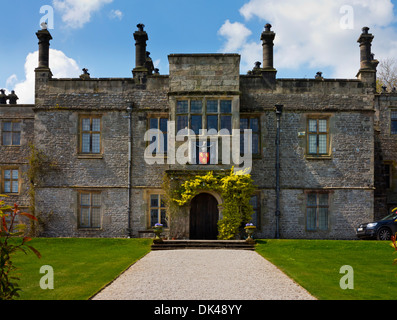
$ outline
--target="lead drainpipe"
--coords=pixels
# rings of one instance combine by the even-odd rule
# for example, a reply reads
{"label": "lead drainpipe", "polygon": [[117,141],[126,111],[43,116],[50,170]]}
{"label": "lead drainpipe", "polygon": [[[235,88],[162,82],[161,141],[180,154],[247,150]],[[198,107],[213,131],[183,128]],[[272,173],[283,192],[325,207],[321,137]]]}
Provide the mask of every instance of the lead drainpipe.
{"label": "lead drainpipe", "polygon": [[131,104],[130,106],[127,107],[127,114],[129,114],[125,117],[128,119],[128,168],[128,228],[127,230],[129,239],[130,238],[132,238],[131,216],[131,188],[132,184],[131,182],[132,160],[132,112],[133,108]]}
{"label": "lead drainpipe", "polygon": [[280,224],[279,226],[280,218],[280,127],[281,117],[283,109],[283,105],[277,105],[275,106],[276,112],[277,124],[276,145],[276,163],[275,167],[276,171],[276,210],[275,214],[276,220],[276,232],[275,237],[276,239],[280,239]]}

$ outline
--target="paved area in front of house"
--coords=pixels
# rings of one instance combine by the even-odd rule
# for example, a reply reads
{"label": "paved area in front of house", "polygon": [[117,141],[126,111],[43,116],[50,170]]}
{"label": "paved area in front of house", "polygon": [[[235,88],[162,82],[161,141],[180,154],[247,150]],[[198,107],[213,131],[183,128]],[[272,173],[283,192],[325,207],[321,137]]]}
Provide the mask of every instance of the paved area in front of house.
{"label": "paved area in front of house", "polygon": [[153,251],[138,261],[112,283],[95,296],[92,300],[311,300],[315,299],[304,289],[289,278],[276,267],[254,251],[217,249],[187,249],[183,250],[175,250]]}

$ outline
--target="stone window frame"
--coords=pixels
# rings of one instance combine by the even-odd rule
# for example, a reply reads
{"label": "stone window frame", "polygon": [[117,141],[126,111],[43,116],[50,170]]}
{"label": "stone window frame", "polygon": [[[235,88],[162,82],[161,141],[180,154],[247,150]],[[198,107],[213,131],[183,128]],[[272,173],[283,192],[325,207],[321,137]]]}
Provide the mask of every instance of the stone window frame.
{"label": "stone window frame", "polygon": [[[241,119],[248,119],[249,123],[248,124],[248,128],[246,129],[251,129],[251,119],[256,119],[258,122],[258,131],[255,133],[254,131],[251,133],[259,135],[258,136],[258,153],[252,153],[253,158],[261,158],[262,154],[261,131],[262,133],[261,122],[261,115],[257,114],[252,114],[240,113],[240,137],[244,134],[244,130],[241,129]],[[241,144],[241,139],[240,142]],[[241,154],[241,149],[240,152]]]}
{"label": "stone window frame", "polygon": [[[103,205],[102,192],[98,190],[78,190],[77,193],[77,214],[78,212],[77,226],[79,230],[98,230],[102,229],[102,209]],[[90,212],[90,221],[89,226],[82,226],[82,219],[81,217],[82,213],[82,208],[84,207],[85,208],[89,208]],[[92,209],[99,209],[98,217],[99,223],[98,225],[94,226],[91,224],[93,223],[92,218]],[[83,206],[81,203],[83,194],[89,194],[90,196],[90,204],[88,205],[84,204]],[[99,205],[95,204],[93,204],[93,199],[92,194],[99,195],[100,203]]]}
{"label": "stone window frame", "polygon": [[[2,120],[2,125],[1,123],[2,128],[1,129],[1,133],[2,137],[1,138],[1,142],[2,146],[17,146],[17,147],[21,146],[22,128],[22,121],[20,120],[13,120],[9,119],[11,120]],[[5,144],[4,141],[4,137],[6,132],[10,133],[11,137],[11,144]],[[5,131],[4,128],[5,123],[11,123],[12,125],[11,131]],[[14,134],[18,134],[19,136],[18,143],[14,144]],[[18,123],[20,125],[19,130],[13,130],[14,128],[14,123]]]}
{"label": "stone window frame", "polygon": [[397,125],[397,108],[390,108],[389,112],[390,120],[390,128],[389,133],[392,137],[393,136],[397,135],[397,127],[395,131],[393,129],[393,123],[396,123],[396,127]]}
{"label": "stone window frame", "polygon": [[256,226],[257,230],[261,230],[261,193],[259,190],[255,192],[254,193],[251,197],[250,200],[251,206],[252,204],[251,202],[254,197],[256,197],[256,211],[254,206],[254,215],[256,212],[256,222],[251,220],[251,224],[252,223]]}
{"label": "stone window frame", "polygon": [[[155,113],[148,116],[147,125],[147,130],[151,129],[151,126],[150,121],[153,119],[157,119],[158,123],[157,122],[158,128],[159,129],[160,129],[160,125],[161,119],[166,119],[167,121],[167,128],[165,132],[162,131],[165,140],[164,142],[166,145],[167,141],[168,134],[168,130],[169,114],[167,113],[161,113],[157,114]],[[159,152],[156,152],[155,156],[166,157],[168,153],[168,144],[167,146],[167,150],[163,150],[165,151],[163,153]],[[146,145],[147,148],[153,142],[149,141],[148,141]],[[158,150],[157,148],[156,151]]]}
{"label": "stone window frame", "polygon": [[[217,117],[218,126],[216,135],[208,134],[207,144],[207,148],[203,145],[198,145],[194,146],[195,150],[194,152],[196,160],[196,163],[189,162],[190,165],[210,165],[212,160],[213,161],[217,160],[219,165],[220,153],[222,149],[219,143],[215,146],[218,148],[218,158],[211,152],[211,148],[215,145],[210,146],[210,136],[219,138],[224,137],[233,137],[233,126],[234,120],[233,118],[235,115],[233,111],[234,97],[219,95],[206,95],[192,96],[186,95],[188,96],[181,96],[175,99],[175,109],[174,116],[176,127],[176,133],[187,128],[192,130],[191,127],[191,116],[201,116],[201,129],[205,129],[208,130],[208,116],[216,115]],[[230,116],[230,131],[227,135],[221,132],[222,128],[222,116]],[[193,101],[202,101],[202,112],[192,112],[191,106]],[[183,128],[178,128],[178,116],[187,116],[187,127]],[[217,112],[208,112],[208,106],[207,101],[217,101]],[[187,101],[187,112],[178,112],[178,103],[182,101]],[[206,152],[210,154],[209,158],[207,162],[200,162],[200,153],[206,148]],[[230,112],[222,112],[222,101],[227,101],[230,105]],[[196,133],[197,141],[201,142],[200,138],[202,135]],[[190,130],[189,130],[185,136],[190,136]],[[193,158],[193,152],[191,156]]]}
{"label": "stone window frame", "polygon": [[[330,230],[330,223],[331,201],[331,192],[324,190],[305,190],[305,227],[306,231],[311,232],[326,232]],[[322,208],[327,209],[326,228],[320,228],[319,209]],[[315,209],[315,224],[314,228],[309,227],[308,224],[309,217],[308,212],[309,209]],[[309,196],[314,194],[316,195],[316,205],[309,205]],[[319,195],[327,195],[327,205],[320,204],[320,199]]]}
{"label": "stone window frame", "polygon": [[385,182],[387,183],[385,187],[387,188],[385,189],[392,189],[393,187],[393,174],[394,162],[385,160],[382,164],[382,176]]}
{"label": "stone window frame", "polygon": [[[5,167],[1,167],[1,189],[3,194],[8,195],[19,195],[21,190],[21,172],[19,167],[15,166],[3,166]],[[5,188],[5,183],[6,181],[10,181],[10,192],[7,192]],[[13,188],[13,182],[17,182],[18,186],[18,192],[12,192]],[[12,171],[17,171],[18,173],[18,178],[13,180],[12,176]],[[5,176],[6,171],[10,170],[10,179],[6,179]]]}
{"label": "stone window frame", "polygon": [[[167,217],[166,206],[164,201],[164,206],[161,205],[161,199],[165,197],[165,193],[164,192],[159,190],[160,191],[151,191],[147,192],[146,196],[147,208],[147,229],[152,229],[156,222],[157,223],[161,223],[161,211],[164,210],[165,212],[165,217]],[[151,216],[151,211],[153,210],[157,210],[157,217],[158,219],[152,225]],[[159,203],[158,201],[159,206],[152,206],[151,203],[152,196],[157,196]],[[166,221],[166,224],[162,223],[164,225],[164,229],[168,229],[169,227],[168,223]]]}
{"label": "stone window frame", "polygon": [[[103,156],[102,132],[103,128],[103,122],[102,115],[100,114],[80,114],[79,117],[79,122],[78,139],[79,143],[78,148],[78,156],[81,158],[102,158]],[[92,146],[90,146],[90,152],[83,152],[83,133],[85,132],[89,132],[92,138],[92,134],[98,134],[99,132],[99,144],[100,142],[99,150],[100,148],[99,153],[96,153],[92,152]],[[100,119],[100,131],[92,131],[92,120],[95,119]],[[90,131],[83,131],[83,119],[87,119],[88,117],[90,120]]]}
{"label": "stone window frame", "polygon": [[[305,155],[306,159],[331,159],[332,154],[331,153],[331,115],[312,114],[307,116],[306,121],[306,146]],[[316,132],[317,140],[317,153],[309,153],[309,149],[310,147],[309,143],[310,139],[310,135],[309,126],[310,120],[317,120],[317,128]],[[326,153],[319,153],[319,142],[318,135],[326,135],[326,143],[327,141]],[[327,127],[326,132],[319,132],[319,120],[327,120]]]}
{"label": "stone window frame", "polygon": [[[208,129],[208,116],[215,115],[218,117],[218,126],[217,130],[218,134],[221,129],[222,120],[221,119],[222,116],[231,116],[230,125],[230,135],[232,135],[233,123],[233,99],[229,97],[214,97],[182,97],[177,99],[176,102],[175,118],[176,122],[176,132],[185,128],[178,128],[178,116],[188,116],[188,124],[187,128],[190,129],[192,128],[191,121],[192,116],[202,116],[201,129]],[[191,112],[191,101],[202,101],[202,112]],[[207,101],[213,101],[217,100],[218,104],[217,108],[217,112],[208,112]],[[178,103],[182,101],[188,101],[188,107],[187,112],[178,113]],[[222,113],[221,106],[221,101],[226,101],[230,102],[230,112]]]}

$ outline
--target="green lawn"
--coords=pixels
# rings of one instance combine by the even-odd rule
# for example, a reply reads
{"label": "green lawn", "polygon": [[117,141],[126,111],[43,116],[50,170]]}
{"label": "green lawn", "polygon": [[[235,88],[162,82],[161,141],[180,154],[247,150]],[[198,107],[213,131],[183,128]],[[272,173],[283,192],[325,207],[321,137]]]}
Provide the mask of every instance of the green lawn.
{"label": "green lawn", "polygon": [[[393,265],[393,261],[397,256],[389,241],[359,241],[305,240],[258,240],[257,252],[279,267],[283,271],[316,297],[323,300],[376,300],[397,299],[397,265]],[[340,273],[340,268],[345,265],[352,266],[354,273],[354,289],[341,290],[339,282],[344,275]]]}
{"label": "green lawn", "polygon": [[[375,241],[340,241],[318,240],[257,240],[257,252],[276,265],[288,275],[319,299],[328,300],[358,300],[397,299],[397,265],[392,264],[397,255],[389,242]],[[86,300],[115,278],[132,264],[149,252],[152,240],[148,239],[65,239],[61,238],[45,239],[41,238],[33,240],[30,244],[41,252],[43,258],[39,259],[32,253],[25,255],[19,252],[14,258],[14,264],[19,267],[20,286],[23,290],[20,299],[29,300]],[[40,274],[40,267],[47,264],[54,268],[54,290],[41,290],[39,283],[44,274]],[[339,283],[344,274],[339,274],[340,268],[345,265],[350,265],[354,271],[354,289],[341,290]],[[260,272],[260,270],[251,270],[251,272]]]}
{"label": "green lawn", "polygon": [[[38,259],[32,252],[27,255],[18,252],[14,258],[14,264],[19,268],[18,272],[20,278],[19,285],[23,290],[20,294],[20,299],[27,300],[86,300],[108,283],[112,281],[132,264],[149,252],[152,240],[148,239],[71,239],[57,238],[53,239],[37,238],[28,243],[40,251],[42,258]],[[41,289],[39,283],[44,274],[40,274],[40,268],[44,265],[52,266],[54,273],[54,289]]]}

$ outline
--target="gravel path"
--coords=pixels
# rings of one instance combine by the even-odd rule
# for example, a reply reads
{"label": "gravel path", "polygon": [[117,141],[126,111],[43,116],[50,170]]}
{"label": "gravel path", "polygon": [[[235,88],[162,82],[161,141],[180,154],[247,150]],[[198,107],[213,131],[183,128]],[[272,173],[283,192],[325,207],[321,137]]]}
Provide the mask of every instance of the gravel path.
{"label": "gravel path", "polygon": [[254,251],[214,249],[210,250],[191,249],[175,250],[153,251],[133,265],[112,283],[94,297],[93,300],[311,300],[315,298],[289,278],[272,264]]}

